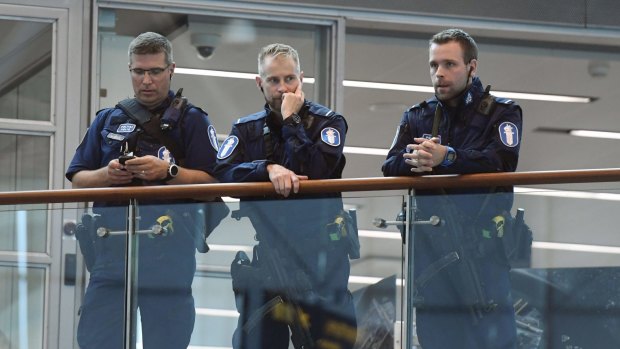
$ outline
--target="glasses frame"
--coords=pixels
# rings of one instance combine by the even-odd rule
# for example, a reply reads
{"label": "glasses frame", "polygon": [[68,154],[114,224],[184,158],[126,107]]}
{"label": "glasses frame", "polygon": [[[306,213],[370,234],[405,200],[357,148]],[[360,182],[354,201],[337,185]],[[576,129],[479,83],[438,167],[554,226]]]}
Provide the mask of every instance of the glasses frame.
{"label": "glasses frame", "polygon": [[[157,67],[148,69],[136,68],[130,68],[129,70],[132,75],[133,76],[143,78],[147,72],[151,78],[155,78],[160,76],[167,70],[168,70],[171,64],[167,64],[165,67],[161,68],[162,67]],[[162,70],[159,72],[152,72],[155,70]]]}

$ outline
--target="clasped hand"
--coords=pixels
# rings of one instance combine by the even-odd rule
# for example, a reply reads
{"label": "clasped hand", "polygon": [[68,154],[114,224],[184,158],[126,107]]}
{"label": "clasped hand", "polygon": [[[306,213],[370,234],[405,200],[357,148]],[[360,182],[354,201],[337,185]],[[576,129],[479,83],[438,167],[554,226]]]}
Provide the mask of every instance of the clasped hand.
{"label": "clasped hand", "polygon": [[414,138],[415,144],[407,144],[407,151],[403,155],[405,161],[408,165],[412,166],[411,171],[416,173],[431,172],[434,167],[442,163],[447,151],[447,148],[439,143],[439,138],[435,137],[430,139],[422,138]]}

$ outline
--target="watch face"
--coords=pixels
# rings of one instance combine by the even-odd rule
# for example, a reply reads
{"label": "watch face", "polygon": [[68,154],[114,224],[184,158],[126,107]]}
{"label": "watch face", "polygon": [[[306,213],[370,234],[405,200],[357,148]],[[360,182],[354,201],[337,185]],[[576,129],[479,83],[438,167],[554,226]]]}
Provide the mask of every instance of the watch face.
{"label": "watch face", "polygon": [[173,164],[169,166],[169,173],[172,177],[176,177],[178,174],[179,170],[177,165]]}
{"label": "watch face", "polygon": [[293,122],[296,124],[299,124],[301,122],[301,118],[298,114],[294,113],[291,117]]}
{"label": "watch face", "polygon": [[456,157],[456,153],[453,151],[449,151],[447,157],[448,160],[452,162],[454,161]]}

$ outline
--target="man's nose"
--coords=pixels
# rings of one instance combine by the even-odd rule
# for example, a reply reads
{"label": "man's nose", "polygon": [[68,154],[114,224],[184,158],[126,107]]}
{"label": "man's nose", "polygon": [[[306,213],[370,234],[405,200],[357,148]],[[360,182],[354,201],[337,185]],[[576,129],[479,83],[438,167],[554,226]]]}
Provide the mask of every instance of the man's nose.
{"label": "man's nose", "polygon": [[145,71],[143,76],[142,79],[142,83],[147,84],[149,84],[153,81],[152,80],[150,73],[151,72]]}
{"label": "man's nose", "polygon": [[440,66],[438,66],[436,70],[435,75],[438,77],[443,77],[444,75],[444,68]]}
{"label": "man's nose", "polygon": [[279,83],[277,87],[277,91],[280,93],[284,93],[288,92],[288,90],[284,83]]}

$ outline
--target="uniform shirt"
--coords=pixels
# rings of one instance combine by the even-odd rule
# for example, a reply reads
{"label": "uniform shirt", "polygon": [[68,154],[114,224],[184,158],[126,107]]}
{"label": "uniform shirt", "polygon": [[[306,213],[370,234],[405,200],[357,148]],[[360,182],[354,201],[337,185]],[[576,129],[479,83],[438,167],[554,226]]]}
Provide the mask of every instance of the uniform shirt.
{"label": "uniform shirt", "polygon": [[[504,172],[514,172],[517,166],[522,132],[522,109],[512,100],[494,97],[494,107],[487,113],[482,113],[484,92],[480,79],[475,76],[470,87],[463,93],[461,101],[456,108],[448,108],[434,97],[405,111],[397,130],[395,138],[382,169],[385,176],[423,175],[432,174],[458,174]],[[448,166],[434,166],[432,173],[411,173],[411,166],[405,163],[403,156],[406,151],[407,144],[415,144],[414,139],[420,137],[431,138],[436,108],[442,108],[443,116],[440,122],[438,135],[441,144],[452,147],[457,154],[456,161]],[[481,193],[489,190],[462,189],[446,191],[450,193]],[[512,198],[509,202],[501,205],[503,209],[510,209]],[[512,188],[497,188],[496,191],[512,191]],[[419,194],[432,193],[438,192],[418,191]]]}
{"label": "uniform shirt", "polygon": [[[133,137],[137,137],[137,147],[134,152],[135,156],[151,155],[176,163],[174,157],[163,144],[146,134],[135,120],[127,116],[119,107],[100,110],[81,143],[78,147],[70,165],[66,172],[66,178],[71,180],[75,173],[84,170],[95,170],[107,166],[110,161],[118,158],[121,154],[121,146],[127,140]],[[178,124],[168,131],[171,138],[184,150],[185,156],[183,167],[196,170],[201,170],[213,175],[218,145],[215,130],[209,121],[207,113],[195,106],[188,104]],[[168,98],[151,112],[162,113],[169,106],[174,96],[173,92],[169,91]],[[150,182],[140,181],[144,185],[162,185],[167,183],[163,180]]]}
{"label": "uniform shirt", "polygon": [[[347,127],[344,117],[321,105],[306,100],[300,111],[301,123],[295,125],[290,119],[285,122],[266,105],[263,111],[238,119],[234,124],[230,135],[220,145],[215,173],[220,182],[262,182],[270,180],[267,165],[278,164],[300,175],[305,175],[312,179],[328,179],[341,178],[345,162],[343,151]],[[321,231],[342,209],[342,201],[338,192],[318,195],[304,195],[310,200],[302,200],[298,194],[295,200],[270,200],[255,201],[256,198],[244,198],[241,203],[242,212],[252,212],[265,218],[269,217],[271,228],[257,222],[264,219],[254,219],[253,223],[259,235],[275,235],[276,231],[295,226],[294,231],[280,232],[286,236],[277,241],[285,246],[299,245],[299,240],[295,241],[296,237],[304,236],[315,241],[317,231]]]}
{"label": "uniform shirt", "polygon": [[345,164],[343,150],[347,127],[344,117],[321,105],[306,100],[299,113],[302,120],[297,126],[291,120],[281,123],[280,117],[271,112],[268,106],[260,112],[241,118],[233,125],[231,133],[219,148],[217,166],[215,172],[218,179],[223,182],[256,182],[269,181],[267,164],[278,164],[300,175],[306,175],[311,179],[327,179],[340,178]]}

